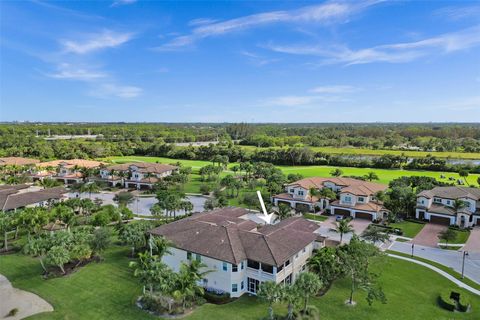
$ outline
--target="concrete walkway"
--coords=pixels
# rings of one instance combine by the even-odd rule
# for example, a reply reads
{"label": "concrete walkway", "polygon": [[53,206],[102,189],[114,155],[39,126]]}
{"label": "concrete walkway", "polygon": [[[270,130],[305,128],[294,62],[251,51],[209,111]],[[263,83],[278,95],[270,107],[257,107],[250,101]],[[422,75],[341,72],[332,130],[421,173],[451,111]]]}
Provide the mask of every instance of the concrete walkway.
{"label": "concrete walkway", "polygon": [[[35,294],[22,290],[13,287],[8,279],[4,276],[0,274],[0,318],[5,317],[10,320],[16,320],[23,319],[35,314],[45,312],[49,312],[53,311],[53,307],[47,302]],[[6,317],[10,311],[16,308],[18,311],[15,316]]]}
{"label": "concrete walkway", "polygon": [[460,281],[451,275],[444,271],[436,267],[431,265],[424,262],[409,258],[392,254],[387,254],[388,256],[407,261],[415,263],[426,267],[436,272],[449,280],[453,282],[460,287],[476,295],[480,296],[480,290],[475,289]]}
{"label": "concrete walkway", "polygon": [[470,235],[463,249],[463,250],[471,252],[480,252],[480,226],[476,226],[470,233]]}

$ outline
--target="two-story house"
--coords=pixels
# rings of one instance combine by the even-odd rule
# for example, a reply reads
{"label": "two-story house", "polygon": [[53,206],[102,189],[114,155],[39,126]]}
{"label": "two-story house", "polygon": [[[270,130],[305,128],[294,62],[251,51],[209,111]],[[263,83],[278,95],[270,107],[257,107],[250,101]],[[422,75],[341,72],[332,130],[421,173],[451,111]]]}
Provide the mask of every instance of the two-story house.
{"label": "two-story house", "polygon": [[[430,190],[424,190],[417,195],[416,218],[422,220],[426,220],[434,223],[448,225],[456,225],[462,228],[479,225],[480,221],[480,189],[476,188],[455,186],[449,187],[436,187]],[[459,202],[463,205],[458,206]]]}
{"label": "two-story house", "polygon": [[[356,179],[339,177],[326,178],[317,177],[303,179],[286,185],[285,193],[279,194],[272,197],[274,204],[284,203],[288,204],[293,208],[297,208],[304,206],[310,210],[317,208],[321,210],[330,209],[331,215],[339,215],[350,216],[354,218],[363,218],[371,220],[383,219],[384,214],[388,211],[379,200],[374,197],[376,193],[387,189],[386,185]],[[328,188],[337,193],[339,199],[327,199],[311,194],[310,190],[313,189],[319,191],[323,188]]]}
{"label": "two-story house", "polygon": [[99,161],[78,159],[72,159],[70,160],[56,160],[52,161],[44,162],[37,164],[37,169],[32,175],[33,180],[48,178],[55,179],[64,182],[64,184],[70,184],[79,183],[83,182],[84,178],[84,174],[81,170],[88,169],[95,169],[99,168],[105,164]]}
{"label": "two-story house", "polygon": [[127,188],[136,188],[134,189],[150,188],[161,179],[172,174],[174,171],[178,170],[178,167],[166,164],[139,162],[130,163],[114,165],[103,168],[100,171],[100,179],[114,186],[120,184]]}
{"label": "two-story house", "polygon": [[256,294],[260,284],[265,281],[274,281],[278,283],[292,283],[299,273],[306,269],[306,264],[315,246],[318,246],[318,236],[314,231],[319,228],[317,224],[299,217],[284,220],[277,224],[258,227],[256,223],[247,219],[248,211],[243,208],[236,208],[230,207],[203,213],[197,213],[190,217],[155,228],[149,232],[155,236],[163,236],[174,244],[170,255],[163,256],[163,261],[175,271],[179,270],[181,263],[194,259],[204,263],[209,272],[202,281],[203,287],[229,293],[233,297],[238,297],[245,293]]}

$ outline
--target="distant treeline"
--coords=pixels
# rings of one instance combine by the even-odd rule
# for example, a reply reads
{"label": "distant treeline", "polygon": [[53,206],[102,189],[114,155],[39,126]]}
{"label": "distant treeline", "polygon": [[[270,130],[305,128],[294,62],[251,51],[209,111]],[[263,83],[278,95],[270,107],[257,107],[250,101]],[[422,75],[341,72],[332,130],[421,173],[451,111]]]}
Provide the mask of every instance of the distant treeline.
{"label": "distant treeline", "polygon": [[[480,124],[429,125],[421,124],[363,124],[353,125],[331,124],[317,125],[279,124],[261,125],[239,124],[72,124],[22,124],[0,124],[0,156],[23,156],[44,159],[98,158],[112,156],[140,155],[145,156],[158,156],[182,159],[210,160],[217,155],[228,156],[230,162],[250,160],[268,162],[279,165],[322,165],[385,168],[400,168],[443,171],[455,171],[466,170],[480,174],[480,167],[466,164],[449,164],[445,160],[430,156],[411,160],[402,155],[384,155],[380,157],[371,157],[334,155],[314,151],[307,147],[298,147],[298,145],[321,145],[338,147],[342,146],[391,148],[405,144],[419,146],[428,142],[426,149],[480,152]],[[45,140],[48,131],[53,135],[82,135],[90,133],[101,136],[95,139]],[[171,143],[176,142],[213,141],[220,140],[221,144],[198,147],[178,147]],[[280,143],[284,148],[270,148],[254,150],[245,150],[234,144],[232,140],[242,139],[241,144],[252,144],[266,147]],[[264,139],[270,143],[258,143]]]}

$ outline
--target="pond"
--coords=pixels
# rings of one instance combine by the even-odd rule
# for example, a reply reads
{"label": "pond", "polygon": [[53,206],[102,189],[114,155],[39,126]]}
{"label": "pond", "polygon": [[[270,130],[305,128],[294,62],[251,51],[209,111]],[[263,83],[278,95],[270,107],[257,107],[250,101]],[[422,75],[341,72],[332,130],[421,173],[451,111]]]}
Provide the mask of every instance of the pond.
{"label": "pond", "polygon": [[[134,214],[151,216],[150,209],[157,201],[154,195],[151,196],[144,196],[136,197],[132,203],[128,205],[129,209],[133,211]],[[102,192],[98,193],[92,193],[91,196],[87,193],[68,193],[69,198],[89,198],[93,200],[97,198],[102,200],[104,205],[110,204],[117,205],[113,200],[115,193],[107,192]],[[204,212],[204,203],[208,198],[204,196],[196,195],[187,196],[187,198],[192,203],[194,208],[193,211],[196,212]],[[183,215],[186,213],[182,210],[176,211],[176,215]]]}

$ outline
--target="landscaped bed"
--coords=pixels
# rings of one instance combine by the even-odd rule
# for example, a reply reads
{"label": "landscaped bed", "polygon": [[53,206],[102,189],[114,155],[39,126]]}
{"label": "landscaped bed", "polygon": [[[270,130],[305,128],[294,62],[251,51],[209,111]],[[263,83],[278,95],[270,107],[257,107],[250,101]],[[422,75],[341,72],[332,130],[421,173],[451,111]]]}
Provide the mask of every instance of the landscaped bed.
{"label": "landscaped bed", "polygon": [[[105,252],[104,261],[87,265],[69,276],[47,280],[41,278],[41,268],[37,260],[20,254],[1,256],[0,273],[6,275],[16,287],[34,292],[52,304],[55,310],[51,313],[35,316],[31,319],[133,319],[159,319],[143,311],[135,305],[136,299],[141,294],[141,289],[128,266],[128,259],[129,248],[121,247],[113,247]],[[438,295],[446,288],[456,288],[452,283],[429,269],[404,261],[388,258],[387,263],[378,267],[382,269],[381,281],[388,300],[387,304],[376,303],[370,308],[366,302],[364,293],[358,292],[355,299],[358,303],[355,307],[348,307],[343,303],[349,294],[349,280],[343,280],[335,283],[324,297],[312,299],[311,303],[318,308],[322,319],[400,319],[399,315],[404,319],[448,319],[452,317],[451,313],[440,308],[437,303]],[[189,320],[218,319],[248,320],[259,319],[267,315],[267,305],[255,298],[245,296],[233,302],[223,305],[206,304],[197,308],[192,314],[184,318]],[[475,296],[462,289],[457,289],[473,305],[471,313],[455,314],[455,319],[480,319],[480,297]],[[286,306],[277,306],[275,311],[286,315]]]}

